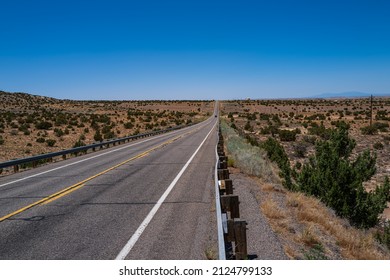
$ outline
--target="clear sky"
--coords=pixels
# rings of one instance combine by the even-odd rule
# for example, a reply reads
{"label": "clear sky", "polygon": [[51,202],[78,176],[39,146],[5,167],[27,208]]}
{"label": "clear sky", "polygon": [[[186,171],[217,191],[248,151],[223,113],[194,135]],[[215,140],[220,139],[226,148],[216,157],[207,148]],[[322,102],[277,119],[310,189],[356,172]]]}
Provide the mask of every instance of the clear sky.
{"label": "clear sky", "polygon": [[312,96],[327,92],[359,91],[373,93],[390,93],[390,1],[386,0],[322,0],[316,1],[288,0],[228,0],[220,1],[186,0],[88,1],[0,0],[0,90],[29,93],[68,99],[215,99],[252,98],[278,98]]}

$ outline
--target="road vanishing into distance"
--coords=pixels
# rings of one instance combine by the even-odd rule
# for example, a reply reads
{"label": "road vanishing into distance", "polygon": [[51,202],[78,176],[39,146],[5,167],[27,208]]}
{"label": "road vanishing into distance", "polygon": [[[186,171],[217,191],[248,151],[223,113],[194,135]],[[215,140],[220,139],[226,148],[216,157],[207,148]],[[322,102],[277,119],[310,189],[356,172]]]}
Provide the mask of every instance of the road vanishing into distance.
{"label": "road vanishing into distance", "polygon": [[141,139],[122,145],[32,169],[0,178],[0,259],[205,259],[205,248],[210,231],[210,217],[216,214],[212,211],[215,161],[215,147],[217,140],[217,118],[213,116],[200,124],[156,136]]}

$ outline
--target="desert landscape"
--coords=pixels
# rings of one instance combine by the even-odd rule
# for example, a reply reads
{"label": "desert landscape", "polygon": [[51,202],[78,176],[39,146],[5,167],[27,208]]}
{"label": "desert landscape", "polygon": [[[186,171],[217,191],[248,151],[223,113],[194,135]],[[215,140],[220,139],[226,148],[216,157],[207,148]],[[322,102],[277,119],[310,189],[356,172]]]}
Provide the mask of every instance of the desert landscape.
{"label": "desert landscape", "polygon": [[[389,255],[387,250],[375,241],[380,231],[384,238],[388,238],[382,226],[390,217],[389,206],[380,215],[380,223],[366,231],[354,227],[345,219],[340,218],[332,208],[328,207],[316,198],[297,192],[291,192],[284,183],[284,169],[267,159],[263,144],[271,138],[281,145],[287,156],[292,172],[300,172],[315,154],[318,141],[328,141],[337,128],[346,127],[350,137],[356,144],[350,156],[351,160],[358,158],[361,153],[368,150],[375,160],[375,173],[363,184],[366,192],[374,192],[378,185],[384,184],[385,179],[390,173],[390,134],[389,130],[390,110],[390,98],[385,97],[375,98],[364,98],[257,100],[231,100],[219,101],[220,121],[224,134],[235,133],[246,149],[235,142],[233,153],[245,154],[249,146],[258,148],[248,157],[256,163],[248,169],[242,166],[227,147],[229,167],[233,180],[240,182],[241,188],[246,189],[256,198],[257,204],[255,211],[260,211],[267,219],[283,248],[284,255],[292,259],[387,259]],[[158,130],[201,122],[212,115],[215,101],[86,101],[64,100],[22,93],[0,92],[0,158],[2,162],[13,159],[20,158],[82,146],[97,142]],[[1,176],[13,173],[13,169],[4,169]],[[387,244],[389,240],[383,239],[382,243]],[[231,132],[226,132],[227,126]]]}
{"label": "desert landscape", "polygon": [[148,131],[161,130],[177,126],[199,122],[210,116],[213,110],[213,101],[207,101],[84,101],[64,100],[22,93],[9,93],[0,91],[0,161],[3,162],[8,160],[26,157],[90,144],[95,142],[143,133]]}
{"label": "desert landscape", "polygon": [[[253,181],[244,183],[258,185],[250,190],[255,196],[262,211],[281,241],[285,252],[290,258],[321,259],[367,259],[388,258],[388,254],[374,242],[375,237],[382,236],[382,242],[388,246],[388,221],[390,217],[390,202],[378,211],[379,219],[368,226],[351,218],[340,219],[341,211],[325,205],[331,203],[327,196],[322,197],[299,185],[303,182],[314,185],[310,180],[328,180],[320,173],[314,177],[311,172],[319,172],[321,165],[329,171],[336,167],[329,167],[334,163],[323,161],[331,158],[330,154],[319,158],[320,148],[329,148],[340,135],[341,131],[347,131],[348,138],[340,141],[349,141],[341,144],[351,148],[350,154],[346,152],[345,162],[350,162],[351,170],[359,165],[358,161],[365,157],[367,165],[362,165],[361,173],[371,170],[369,175],[362,185],[367,196],[378,193],[377,189],[388,184],[387,179],[390,174],[389,142],[390,138],[389,126],[390,98],[386,97],[374,98],[297,99],[293,100],[235,100],[221,102],[223,135],[227,138],[225,147],[228,151],[230,169],[233,177],[244,182],[241,172],[249,174]],[[361,212],[362,217],[382,202],[375,200],[367,202],[367,208]],[[336,200],[343,199],[342,191],[349,184],[336,186],[341,193],[334,195]],[[343,170],[333,171],[334,181]],[[358,206],[352,202],[350,209],[355,212]]]}

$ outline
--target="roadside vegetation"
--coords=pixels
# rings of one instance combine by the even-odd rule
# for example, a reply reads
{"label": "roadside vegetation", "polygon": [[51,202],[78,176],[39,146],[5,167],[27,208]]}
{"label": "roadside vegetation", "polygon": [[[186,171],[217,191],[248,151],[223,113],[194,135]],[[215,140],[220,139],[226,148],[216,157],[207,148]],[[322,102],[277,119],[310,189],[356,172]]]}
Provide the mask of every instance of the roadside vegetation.
{"label": "roadside vegetation", "polygon": [[[257,176],[263,196],[259,198],[261,210],[267,217],[284,244],[286,253],[292,258],[305,259],[390,259],[389,249],[389,236],[390,228],[386,213],[390,195],[390,184],[385,171],[389,163],[381,152],[388,149],[389,134],[385,120],[388,118],[387,108],[390,104],[389,100],[385,99],[375,107],[373,119],[383,124],[363,125],[369,121],[368,114],[357,126],[361,114],[368,111],[357,112],[361,107],[340,110],[335,106],[327,106],[328,112],[321,113],[321,108],[333,103],[333,101],[246,101],[226,102],[222,105],[224,114],[222,124],[222,131],[225,135],[227,152],[234,159],[234,165],[246,173]],[[251,155],[269,163],[266,168],[255,160],[241,158],[235,155]],[[299,108],[303,112],[299,115],[289,109],[299,106],[300,102],[309,106]],[[367,141],[363,135],[368,135],[386,141]],[[348,104],[365,104],[365,100],[347,101]],[[239,145],[232,145],[228,141],[240,142],[234,137],[239,137],[243,143]],[[256,173],[248,170],[269,170]],[[365,132],[374,127],[372,134]],[[317,112],[310,111],[312,105]],[[241,166],[251,165],[250,169]],[[257,153],[251,152],[255,148]]]}

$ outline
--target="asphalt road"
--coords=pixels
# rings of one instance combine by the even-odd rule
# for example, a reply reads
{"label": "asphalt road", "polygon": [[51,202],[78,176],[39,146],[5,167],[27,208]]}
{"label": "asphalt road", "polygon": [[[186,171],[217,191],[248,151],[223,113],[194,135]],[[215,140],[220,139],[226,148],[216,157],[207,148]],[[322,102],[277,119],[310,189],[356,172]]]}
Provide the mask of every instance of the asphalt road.
{"label": "asphalt road", "polygon": [[215,230],[210,222],[215,214],[212,210],[213,199],[214,173],[217,118],[213,117],[198,125],[165,134],[139,140],[130,143],[0,178],[0,259],[204,259],[211,233]]}

